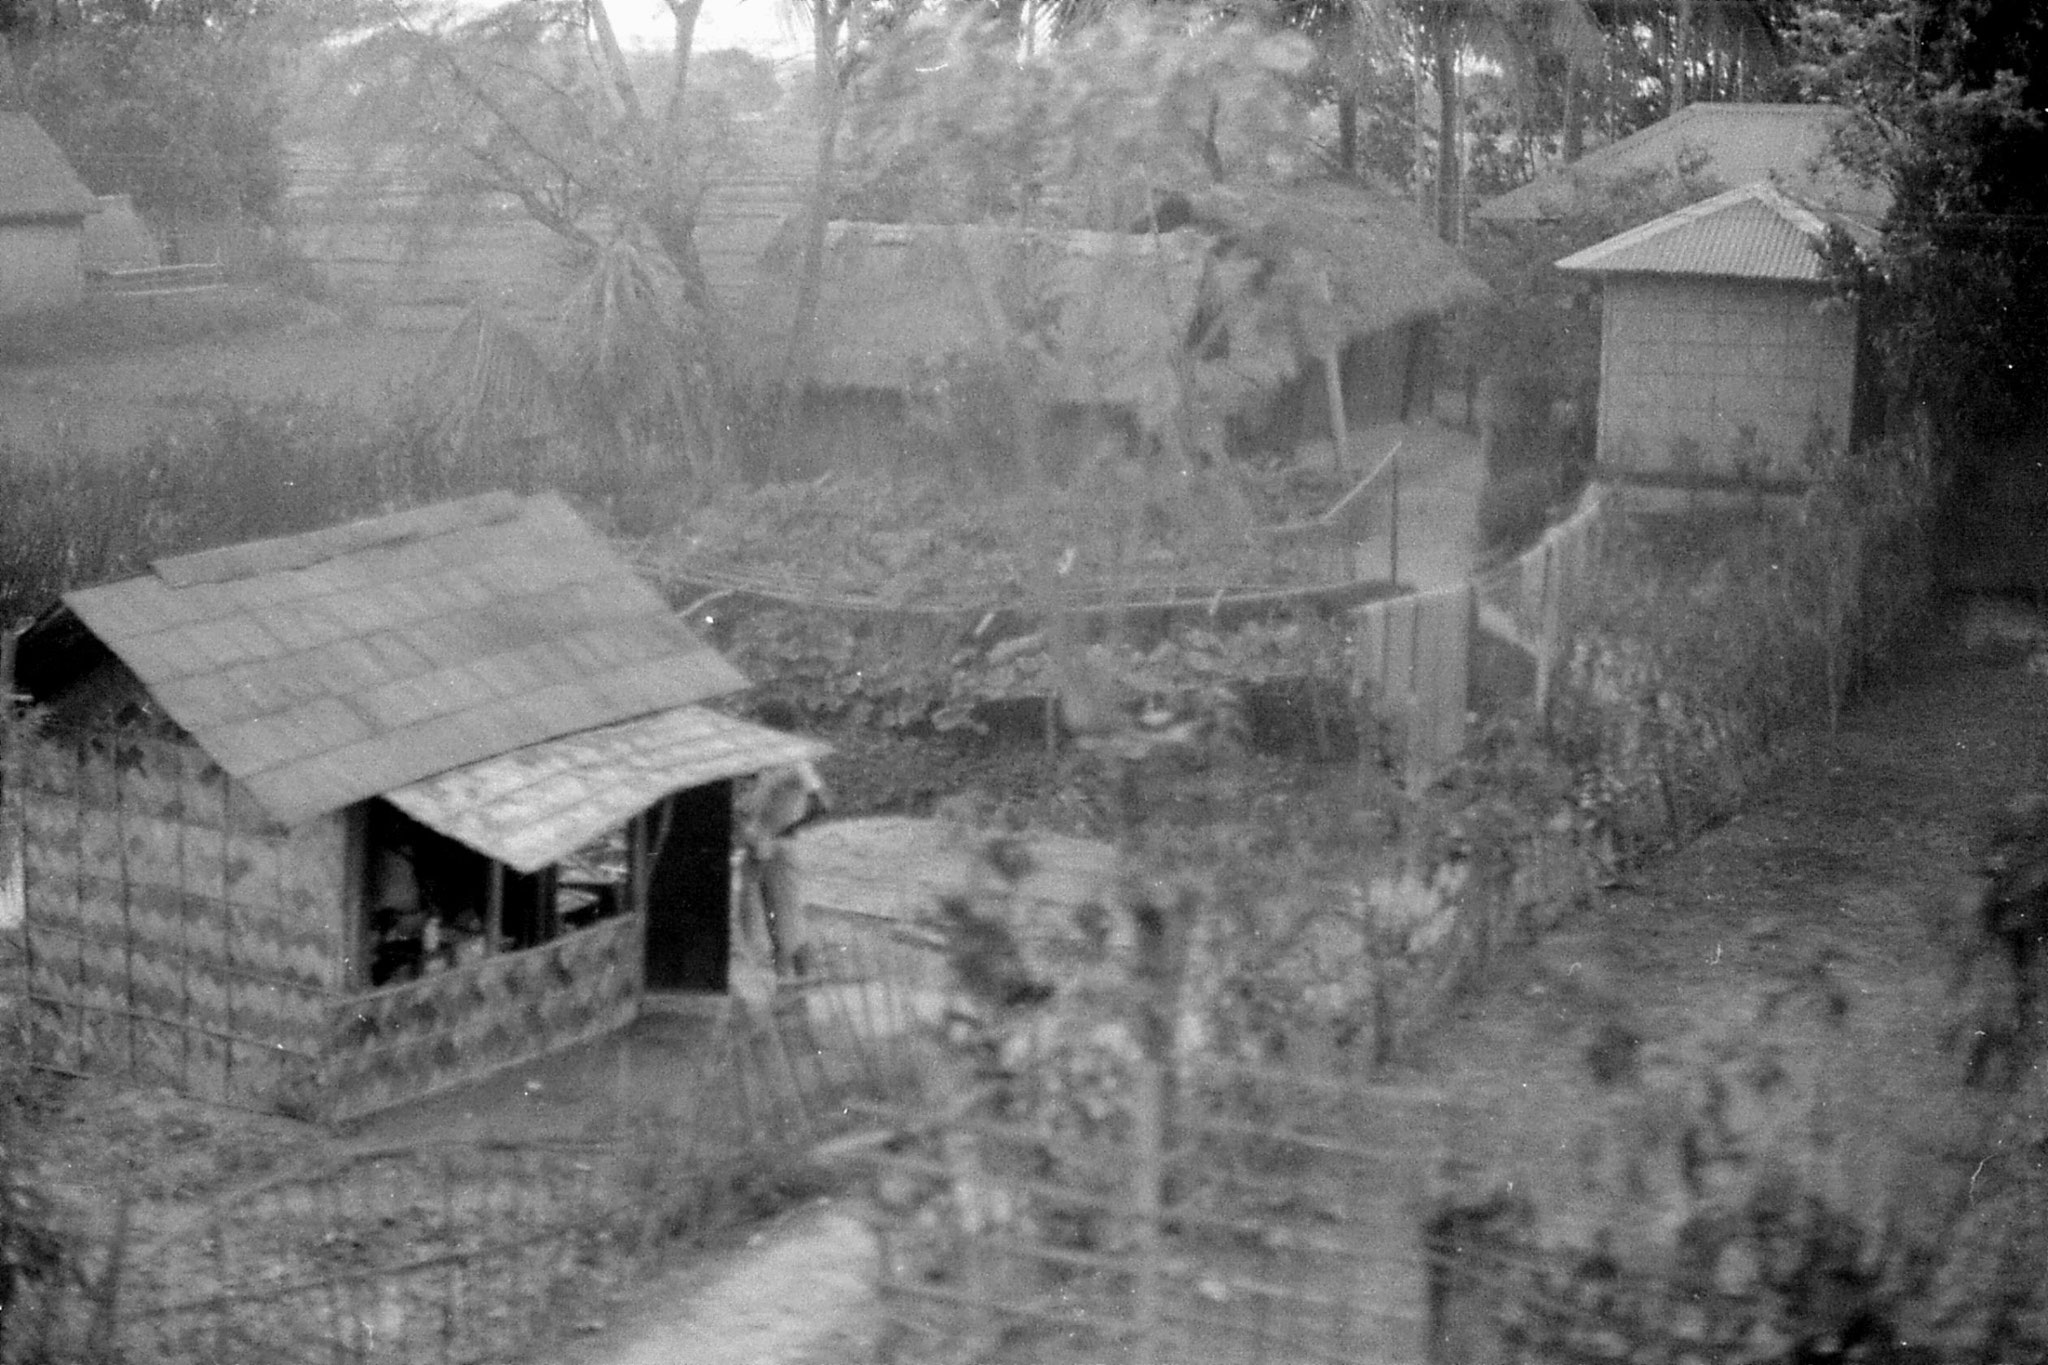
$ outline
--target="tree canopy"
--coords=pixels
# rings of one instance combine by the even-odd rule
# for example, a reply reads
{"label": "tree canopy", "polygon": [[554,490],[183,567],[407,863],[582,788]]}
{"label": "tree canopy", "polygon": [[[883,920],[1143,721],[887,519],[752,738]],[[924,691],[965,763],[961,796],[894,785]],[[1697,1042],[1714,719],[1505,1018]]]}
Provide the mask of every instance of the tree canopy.
{"label": "tree canopy", "polygon": [[1799,74],[1807,93],[1855,105],[1865,116],[1846,142],[1846,153],[1891,186],[1895,195],[1880,272],[1846,281],[1864,293],[1890,369],[1895,402],[1931,416],[1955,459],[1966,463],[2004,438],[2048,423],[2039,398],[2048,375],[2048,44],[2048,16],[2037,8],[1971,0],[1836,0],[1801,8]]}

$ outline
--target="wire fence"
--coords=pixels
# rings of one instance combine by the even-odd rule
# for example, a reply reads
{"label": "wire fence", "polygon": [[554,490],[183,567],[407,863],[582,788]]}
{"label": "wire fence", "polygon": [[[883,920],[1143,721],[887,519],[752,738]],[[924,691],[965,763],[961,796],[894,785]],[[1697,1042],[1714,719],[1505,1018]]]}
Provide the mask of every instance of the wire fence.
{"label": "wire fence", "polygon": [[651,1055],[620,1049],[609,1104],[586,1116],[587,1137],[420,1143],[355,1149],[198,1204],[104,1198],[50,1221],[67,1229],[44,1261],[1,1255],[0,1362],[59,1359],[331,1365],[476,1365],[528,1358],[544,1344],[604,1319],[610,1295],[640,1277],[665,1250],[769,1211],[810,1181],[810,1152],[901,1088],[902,1064],[892,1055],[919,1010],[896,993],[889,946],[866,926],[826,928],[830,967],[814,984],[731,1001],[722,1015]]}

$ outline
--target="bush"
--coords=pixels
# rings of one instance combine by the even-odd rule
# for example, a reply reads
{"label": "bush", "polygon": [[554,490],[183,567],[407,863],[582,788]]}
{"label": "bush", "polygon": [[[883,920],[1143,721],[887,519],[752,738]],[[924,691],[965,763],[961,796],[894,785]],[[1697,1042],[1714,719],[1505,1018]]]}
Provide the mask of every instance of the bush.
{"label": "bush", "polygon": [[502,487],[535,489],[542,473],[533,461],[495,451],[457,452],[438,440],[413,416],[371,417],[308,399],[263,404],[219,397],[203,401],[206,417],[192,429],[156,433],[130,451],[101,455],[64,442],[45,450],[0,447],[0,625],[15,623],[45,607],[64,590],[141,572],[156,557],[256,538],[294,533],[391,509]]}
{"label": "bush", "polygon": [[1927,526],[1933,491],[1927,461],[1919,447],[1893,443],[1851,458],[1819,452],[1814,462],[1822,477],[1795,515],[1747,514],[1625,523],[1611,536],[1567,653],[1555,722],[1563,751],[1600,780],[1602,805],[1625,852],[1674,842],[1735,809],[1810,722],[1824,717],[1832,728],[1854,687],[1892,657],[1916,621],[1932,587]]}

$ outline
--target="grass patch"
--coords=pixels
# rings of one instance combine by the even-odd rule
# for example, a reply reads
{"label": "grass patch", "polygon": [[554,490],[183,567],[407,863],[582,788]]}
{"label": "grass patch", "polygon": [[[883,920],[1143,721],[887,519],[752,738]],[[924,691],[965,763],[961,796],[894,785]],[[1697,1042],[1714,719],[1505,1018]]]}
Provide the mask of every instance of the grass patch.
{"label": "grass patch", "polygon": [[43,365],[104,358],[153,348],[277,328],[305,319],[309,308],[304,300],[263,285],[230,284],[184,293],[154,295],[92,294],[74,306],[20,315],[0,335],[0,365]]}

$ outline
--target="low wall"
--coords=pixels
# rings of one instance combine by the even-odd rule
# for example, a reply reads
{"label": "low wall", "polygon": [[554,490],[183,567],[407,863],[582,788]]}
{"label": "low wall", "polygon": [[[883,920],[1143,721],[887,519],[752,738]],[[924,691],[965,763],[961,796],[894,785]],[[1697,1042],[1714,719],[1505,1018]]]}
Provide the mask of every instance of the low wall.
{"label": "low wall", "polygon": [[478,1079],[542,1055],[606,1034],[632,1020],[640,998],[641,917],[625,915],[521,952],[490,957],[417,980],[348,999],[332,1008],[320,1074],[323,1117],[331,1121],[351,1118]]}

